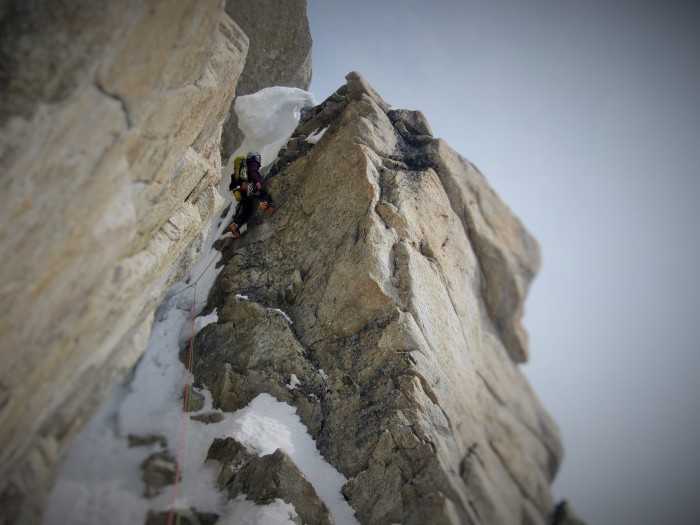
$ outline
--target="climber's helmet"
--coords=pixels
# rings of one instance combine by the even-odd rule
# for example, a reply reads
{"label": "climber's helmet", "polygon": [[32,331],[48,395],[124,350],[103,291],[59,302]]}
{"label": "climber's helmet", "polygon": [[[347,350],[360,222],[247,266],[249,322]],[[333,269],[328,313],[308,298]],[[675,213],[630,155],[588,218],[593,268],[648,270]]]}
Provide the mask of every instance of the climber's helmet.
{"label": "climber's helmet", "polygon": [[257,157],[261,157],[261,155],[259,152],[255,151],[251,151],[247,153],[246,158],[249,159],[255,158]]}

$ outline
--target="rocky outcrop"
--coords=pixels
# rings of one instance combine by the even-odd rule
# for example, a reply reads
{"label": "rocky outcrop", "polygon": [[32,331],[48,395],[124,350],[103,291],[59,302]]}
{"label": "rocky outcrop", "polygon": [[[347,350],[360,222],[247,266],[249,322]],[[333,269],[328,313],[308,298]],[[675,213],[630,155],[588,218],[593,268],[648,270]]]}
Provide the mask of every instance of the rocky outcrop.
{"label": "rocky outcrop", "polygon": [[[268,86],[282,86],[299,88],[307,90],[311,82],[312,70],[312,41],[306,11],[307,0],[226,0],[226,10],[232,18],[236,20],[249,39],[250,43],[247,62],[237,85],[237,96],[252,94]],[[221,153],[225,163],[243,141],[243,136],[238,126],[238,118],[232,107],[224,126]]]}
{"label": "rocky outcrop", "polygon": [[[248,53],[249,39],[218,0],[52,2],[8,1],[0,9],[0,169],[3,187],[0,197],[0,256],[4,275],[0,295],[0,523],[36,523],[56,465],[70,440],[139,358],[149,336],[153,312],[169,286],[191,267],[206,239],[209,220],[223,202],[219,194],[221,133]],[[280,63],[286,63],[287,48],[265,49]],[[262,6],[255,11],[254,17],[269,18]]]}
{"label": "rocky outcrop", "polygon": [[568,501],[565,500],[557,505],[552,521],[552,525],[585,525],[583,521],[576,515]]}
{"label": "rocky outcrop", "polygon": [[[306,114],[276,164],[269,171],[267,185],[279,206],[274,216],[260,214],[249,222],[250,231],[224,252],[224,266],[211,293],[207,310],[217,308],[219,322],[206,326],[197,337],[193,364],[195,377],[212,391],[215,408],[237,410],[263,391],[294,405],[324,457],[349,479],[342,490],[362,524],[441,524],[445,523],[548,524],[556,511],[549,487],[563,455],[558,431],[516,365],[526,359],[527,342],[520,324],[524,295],[539,265],[538,245],[492,190],[477,169],[431,133],[429,125],[419,112],[391,109],[358,74],[351,73],[347,85]],[[305,139],[324,128],[326,132],[314,146]]]}
{"label": "rocky outcrop", "polygon": [[[309,111],[267,177],[280,212],[250,221],[250,232],[230,247],[207,309],[218,308],[219,319],[198,334],[194,363],[196,381],[210,390],[216,408],[235,411],[264,391],[294,405],[325,458],[349,479],[342,490],[362,523],[578,523],[567,504],[555,507],[548,488],[563,454],[557,430],[516,366],[527,359],[527,337],[520,324],[525,293],[540,264],[537,244],[491,189],[477,169],[434,136],[420,112],[391,109],[358,74],[350,74],[346,85],[321,105]],[[59,3],[11,0],[0,7],[0,256],[4,273],[0,297],[0,524],[37,524],[56,466],[74,435],[143,353],[154,311],[168,287],[191,267],[207,238],[209,221],[222,202],[218,192],[221,162],[241,141],[229,112],[233,98],[272,85],[309,87],[311,41],[303,2],[190,0]],[[209,453],[222,464],[220,481],[232,499],[242,492],[262,503],[278,497],[290,502],[305,523],[332,523],[329,511],[291,459],[281,451],[259,457],[230,442],[217,442]],[[148,498],[175,480],[173,457],[156,453],[141,465]],[[219,516],[194,509],[181,510],[184,523],[215,523]],[[163,436],[130,436],[131,445],[165,444]],[[224,416],[213,411],[193,417],[214,425]],[[166,523],[168,515],[152,512],[148,523]],[[321,129],[326,133],[315,145],[305,139]]]}
{"label": "rocky outcrop", "polygon": [[233,499],[242,494],[259,504],[268,504],[278,498],[293,505],[302,523],[306,525],[333,525],[334,522],[327,507],[319,497],[312,485],[285,452],[280,449],[271,454],[258,456],[233,438],[216,439],[209,450],[207,458],[216,460],[223,465],[218,480],[220,490],[227,489],[229,498]]}
{"label": "rocky outcrop", "polygon": [[157,452],[150,455],[141,465],[142,473],[142,479],[146,486],[144,496],[148,498],[152,498],[158,495],[164,487],[174,484],[177,473],[177,466],[173,457],[168,452]]}

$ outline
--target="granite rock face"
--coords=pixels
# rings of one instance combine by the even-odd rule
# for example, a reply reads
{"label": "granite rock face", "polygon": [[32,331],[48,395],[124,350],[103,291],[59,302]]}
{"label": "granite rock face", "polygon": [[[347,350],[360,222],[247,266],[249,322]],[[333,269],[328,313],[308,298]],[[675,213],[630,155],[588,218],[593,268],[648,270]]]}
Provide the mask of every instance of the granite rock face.
{"label": "granite rock face", "polygon": [[327,507],[319,497],[312,485],[288,455],[279,448],[271,454],[260,456],[252,452],[233,438],[215,439],[209,450],[207,458],[219,461],[223,465],[218,479],[219,489],[227,489],[229,500],[241,494],[261,505],[269,504],[277,498],[293,505],[302,523],[306,525],[333,525],[334,521]]}
{"label": "granite rock face", "polygon": [[[279,207],[274,216],[259,212],[249,223],[250,231],[229,247],[206,310],[217,308],[219,322],[206,326],[197,336],[193,366],[195,378],[212,392],[215,408],[235,411],[264,391],[295,406],[324,457],[349,479],[342,490],[362,524],[550,523],[556,510],[549,487],[563,455],[558,429],[539,402],[517,365],[527,358],[527,342],[520,324],[525,293],[540,264],[537,244],[470,163],[433,135],[422,113],[391,109],[358,73],[351,73],[346,84],[322,104],[307,112],[276,164],[268,171],[267,184]],[[322,128],[326,131],[314,146],[305,139]],[[293,389],[288,388],[293,373],[299,381]]]}
{"label": "granite rock face", "polygon": [[[230,246],[206,309],[218,308],[218,320],[198,333],[193,368],[198,385],[210,389],[215,407],[233,412],[264,392],[295,406],[324,457],[349,479],[342,490],[362,524],[523,523],[578,523],[566,503],[555,507],[549,487],[563,455],[558,430],[517,367],[527,359],[527,337],[520,323],[524,298],[540,263],[538,245],[492,190],[476,168],[433,135],[421,112],[391,109],[360,75],[351,73],[346,84],[321,105],[308,111],[267,178],[278,207],[276,215],[258,214],[249,222],[250,232]],[[0,256],[3,272],[0,298],[0,524],[37,524],[56,467],[71,440],[143,353],[154,312],[170,285],[187,273],[207,239],[209,222],[222,203],[218,191],[221,163],[242,139],[229,113],[234,97],[274,85],[308,88],[311,44],[304,1],[151,0],[51,2],[8,0],[0,8]],[[234,443],[217,440],[209,453],[222,464],[220,481],[232,497],[245,491],[262,503],[280,497],[292,503],[305,523],[333,523],[329,510],[283,451],[259,458]],[[155,455],[142,466],[151,497],[174,481],[172,457]],[[186,523],[216,523],[218,515],[182,509]],[[132,436],[133,446],[164,442],[162,436]],[[213,412],[195,417],[214,425],[222,414]],[[148,523],[166,523],[164,513],[151,513]],[[323,129],[326,134],[314,145],[306,137]]]}
{"label": "granite rock face", "polygon": [[[207,237],[209,221],[223,202],[219,194],[221,130],[229,111],[248,52],[249,40],[218,0],[151,0],[52,2],[9,0],[0,7],[0,237],[3,278],[0,295],[0,523],[36,523],[58,462],[72,437],[132,368],[146,346],[154,311],[168,287],[193,265]],[[286,48],[266,49],[284,64]],[[255,15],[267,18],[263,7]]]}
{"label": "granite rock face", "polygon": [[[307,90],[311,82],[312,70],[312,41],[306,11],[306,0],[226,0],[226,11],[237,22],[248,37],[250,42],[247,61],[237,86],[237,96],[248,95],[270,86],[282,86],[299,88]],[[224,126],[221,153],[225,163],[243,140],[243,136],[238,127],[238,118],[232,107]]]}

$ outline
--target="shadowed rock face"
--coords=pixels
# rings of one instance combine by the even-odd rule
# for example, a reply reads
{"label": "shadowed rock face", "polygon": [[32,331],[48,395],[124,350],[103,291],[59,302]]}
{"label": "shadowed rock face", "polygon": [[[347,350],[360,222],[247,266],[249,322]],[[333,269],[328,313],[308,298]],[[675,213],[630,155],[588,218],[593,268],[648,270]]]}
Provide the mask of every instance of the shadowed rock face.
{"label": "shadowed rock face", "polygon": [[[219,321],[202,329],[195,344],[194,375],[212,391],[215,406],[234,411],[264,391],[295,405],[324,457],[350,479],[342,490],[363,524],[547,523],[555,510],[549,487],[563,454],[557,430],[516,365],[526,359],[526,341],[520,322],[525,292],[540,263],[537,244],[489,187],[481,173],[432,134],[421,113],[391,109],[358,74],[351,73],[345,85],[321,105],[308,111],[277,163],[269,171],[267,185],[279,206],[275,216],[260,213],[249,223],[250,231],[224,252],[224,267],[211,293],[208,309],[218,308]],[[323,127],[328,129],[315,147],[304,141],[307,136]],[[302,383],[294,389],[285,388],[293,373]]]}
{"label": "shadowed rock face", "polygon": [[[0,311],[0,523],[35,523],[38,519],[55,468],[69,442],[141,355],[149,336],[153,312],[171,283],[183,276],[196,259],[208,234],[207,224],[222,202],[219,194],[221,133],[248,53],[249,39],[226,12],[220,0],[151,0],[50,2],[9,0],[0,9],[0,256],[3,270]],[[277,49],[266,48],[281,63],[286,63],[287,46],[278,38]],[[261,6],[252,15],[252,24],[268,17]]]}

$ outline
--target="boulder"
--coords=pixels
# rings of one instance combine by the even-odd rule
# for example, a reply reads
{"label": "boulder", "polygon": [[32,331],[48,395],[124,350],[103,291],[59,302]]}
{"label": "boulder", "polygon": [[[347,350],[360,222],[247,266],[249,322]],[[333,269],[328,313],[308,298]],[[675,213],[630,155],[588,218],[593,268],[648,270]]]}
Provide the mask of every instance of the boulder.
{"label": "boulder", "polygon": [[167,441],[164,436],[156,435],[150,435],[144,436],[129,434],[127,437],[129,447],[149,447],[153,445],[158,445],[162,448],[165,448],[167,445]]}
{"label": "boulder", "polygon": [[158,452],[150,455],[144,461],[141,466],[142,474],[142,479],[146,486],[144,496],[148,498],[153,498],[161,493],[162,489],[167,486],[175,484],[177,465],[175,460],[171,455],[166,452]]}
{"label": "boulder", "polygon": [[222,463],[222,468],[218,481],[220,489],[228,488],[228,499],[234,499],[241,494],[245,494],[247,499],[263,505],[272,503],[276,499],[281,499],[292,505],[305,525],[333,525],[334,521],[327,507],[319,497],[314,488],[290,457],[280,449],[271,454],[260,456],[255,454],[233,438],[216,439],[210,448],[207,459],[214,459]]}

